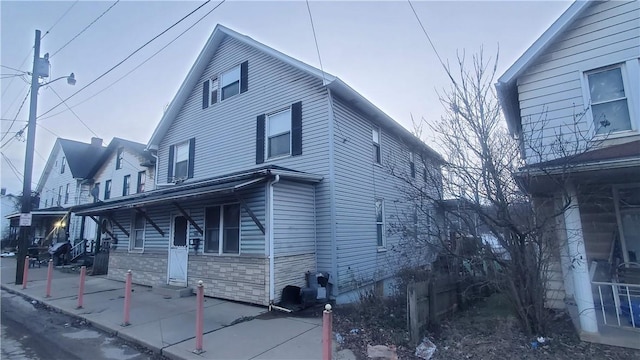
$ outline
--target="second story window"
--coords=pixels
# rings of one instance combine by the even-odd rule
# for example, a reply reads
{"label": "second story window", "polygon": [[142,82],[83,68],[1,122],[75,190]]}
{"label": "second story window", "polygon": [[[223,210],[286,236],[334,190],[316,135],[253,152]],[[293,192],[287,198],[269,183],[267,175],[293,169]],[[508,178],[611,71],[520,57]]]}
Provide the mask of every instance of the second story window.
{"label": "second story window", "polygon": [[62,202],[62,186],[59,186],[59,189],[57,201],[57,205],[60,206]]}
{"label": "second story window", "polygon": [[61,174],[65,172],[66,164],[66,157],[62,157],[60,171]]}
{"label": "second story window", "polygon": [[381,164],[381,157],[380,136],[380,130],[378,127],[374,127],[372,131],[373,149],[373,159],[375,163],[380,164]]}
{"label": "second story window", "polygon": [[137,184],[137,193],[140,193],[145,191],[146,175],[146,171],[141,171],[138,173]]}
{"label": "second story window", "polygon": [[137,212],[134,217],[134,228],[132,232],[132,240],[130,248],[133,249],[144,249],[145,228],[146,222],[145,216]]}
{"label": "second story window", "polygon": [[94,188],[91,193],[93,197],[93,202],[95,203],[99,201],[100,183],[98,182],[96,182],[94,186]]}
{"label": "second story window", "polygon": [[131,177],[130,175],[126,175],[123,179],[123,187],[122,196],[126,196],[130,194],[130,189]]}
{"label": "second story window", "polygon": [[44,208],[47,208],[48,206],[48,199],[45,199],[45,203]]}
{"label": "second story window", "polygon": [[377,243],[378,248],[384,248],[386,245],[385,227],[384,216],[384,201],[381,199],[376,199],[375,202],[376,229]]}
{"label": "second story window", "polygon": [[68,204],[69,198],[69,192],[70,184],[66,184],[65,196],[64,203],[67,204]]}
{"label": "second story window", "polygon": [[121,147],[117,149],[116,168],[117,169],[115,170],[122,169],[124,152],[124,148]]}
{"label": "second story window", "polygon": [[413,152],[409,152],[409,159],[410,175],[413,179],[414,178],[416,177],[415,164],[415,156]]}
{"label": "second story window", "polygon": [[267,116],[267,154],[268,158],[286,155],[290,155],[291,143],[291,108]]}
{"label": "second story window", "polygon": [[111,192],[111,185],[112,181],[110,180],[106,180],[105,183],[104,200],[108,200],[110,198]]}
{"label": "second story window", "polygon": [[623,76],[623,68],[620,64],[616,66],[595,70],[586,74],[588,84],[591,110],[595,128],[597,134],[604,134],[632,129]]}
{"label": "second story window", "polygon": [[169,151],[168,176],[168,182],[174,182],[187,179],[193,177],[195,154],[195,138],[192,138],[185,142],[170,146]]}
{"label": "second story window", "polygon": [[240,93],[240,65],[239,65],[225,72],[221,76],[221,101]]}

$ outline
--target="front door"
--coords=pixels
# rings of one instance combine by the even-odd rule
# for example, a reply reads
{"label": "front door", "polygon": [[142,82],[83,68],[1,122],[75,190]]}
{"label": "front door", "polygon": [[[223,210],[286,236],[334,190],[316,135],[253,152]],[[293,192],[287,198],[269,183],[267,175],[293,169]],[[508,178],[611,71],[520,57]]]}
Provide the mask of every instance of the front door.
{"label": "front door", "polygon": [[188,223],[186,218],[181,215],[175,215],[172,220],[172,227],[169,251],[168,266],[168,281],[169,285],[183,286],[187,286],[188,243]]}

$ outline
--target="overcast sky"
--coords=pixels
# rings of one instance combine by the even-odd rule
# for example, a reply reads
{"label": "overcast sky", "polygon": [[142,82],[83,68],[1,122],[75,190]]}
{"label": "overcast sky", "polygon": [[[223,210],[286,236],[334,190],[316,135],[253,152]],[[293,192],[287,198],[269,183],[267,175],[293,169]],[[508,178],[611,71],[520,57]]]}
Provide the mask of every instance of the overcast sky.
{"label": "overcast sky", "polygon": [[[65,99],[89,83],[203,2],[120,1],[95,22],[97,17],[114,4],[115,0],[106,2],[90,1],[62,2],[1,1],[1,119],[2,134],[9,132],[2,142],[1,183],[11,193],[20,194],[26,142],[16,139],[5,145],[27,122],[29,103],[28,98],[19,114],[18,109],[28,90],[27,78],[6,77],[17,72],[8,67],[31,72],[33,40],[36,28],[43,32],[41,54],[50,53],[50,80],[75,72],[77,83],[74,87],[61,80],[39,90],[38,118],[33,183],[37,182],[57,136],[87,142],[97,134],[107,144],[115,136],[146,143],[214,27],[219,23],[311,65],[320,67],[307,7],[305,1],[227,1],[178,39],[130,74],[125,75],[174,39],[220,2],[212,1],[108,74],[67,101],[75,115],[62,104],[56,93]],[[438,119],[443,111],[435,92],[449,86],[447,80],[407,1],[311,1],[310,6],[324,70],[342,79],[405,127],[411,128],[411,115],[417,118]],[[474,53],[484,46],[485,56],[494,56],[500,46],[499,76],[559,17],[572,1],[440,1],[413,1],[413,5],[442,58],[454,60],[458,50]],[[14,174],[4,156],[18,169],[19,175]],[[106,88],[122,76],[126,76],[114,85]]]}

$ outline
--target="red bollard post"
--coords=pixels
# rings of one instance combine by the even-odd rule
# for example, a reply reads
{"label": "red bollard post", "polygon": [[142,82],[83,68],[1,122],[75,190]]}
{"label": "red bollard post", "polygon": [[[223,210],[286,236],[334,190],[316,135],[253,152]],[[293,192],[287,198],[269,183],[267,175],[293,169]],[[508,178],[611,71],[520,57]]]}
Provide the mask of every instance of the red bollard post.
{"label": "red bollard post", "polygon": [[82,266],[81,268],[80,275],[80,280],[78,294],[78,302],[77,309],[79,309],[83,308],[83,301],[84,289],[86,273],[86,266]]}
{"label": "red bollard post", "polygon": [[322,337],[323,335],[322,344],[322,360],[332,360],[332,313],[330,304],[326,304],[323,313],[323,322]]}
{"label": "red bollard post", "polygon": [[28,274],[29,264],[29,256],[26,256],[25,259],[23,271],[23,278],[22,289],[26,289],[27,287]]}
{"label": "red bollard post", "polygon": [[128,269],[126,276],[125,288],[124,313],[124,317],[122,326],[126,326],[130,325],[130,308],[131,304],[132,282],[132,271]]}
{"label": "red bollard post", "polygon": [[203,280],[199,280],[197,287],[197,297],[196,320],[196,348],[193,352],[197,354],[201,354],[204,353],[203,346],[203,339],[204,305],[204,293]]}
{"label": "red bollard post", "polygon": [[51,297],[51,288],[53,272],[53,262],[51,258],[48,263],[47,281],[46,288],[46,296],[47,298]]}

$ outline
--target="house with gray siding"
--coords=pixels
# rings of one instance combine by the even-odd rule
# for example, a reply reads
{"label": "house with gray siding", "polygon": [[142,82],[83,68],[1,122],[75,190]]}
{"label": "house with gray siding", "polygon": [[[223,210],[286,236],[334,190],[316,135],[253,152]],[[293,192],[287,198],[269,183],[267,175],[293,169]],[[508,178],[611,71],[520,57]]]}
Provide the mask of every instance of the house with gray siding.
{"label": "house with gray siding", "polygon": [[206,295],[263,305],[279,303],[284,286],[307,287],[307,272],[313,278],[320,272],[329,275],[329,296],[339,302],[355,301],[359,290],[368,287],[384,288],[402,261],[393,249],[401,235],[391,232],[389,224],[414,206],[403,198],[403,182],[389,175],[388,167],[393,166],[418,186],[428,186],[422,176],[425,171],[438,171],[442,157],[341,80],[219,24],[213,31],[149,140],[147,148],[157,160],[157,174],[154,191],[120,197],[77,208],[76,213],[85,216],[108,216],[113,234],[118,240],[109,257],[109,278],[123,279],[127,270],[132,270],[134,282],[151,286],[171,285],[191,287],[203,280]]}
{"label": "house with gray siding", "polygon": [[640,3],[636,1],[576,1],[499,79],[496,87],[510,132],[519,141],[525,165],[519,176],[541,211],[548,213],[559,211],[556,252],[548,272],[546,302],[548,307],[567,309],[573,314],[582,339],[614,345],[638,347],[640,342],[637,330],[640,325],[640,285],[637,278],[629,275],[640,270]]}

